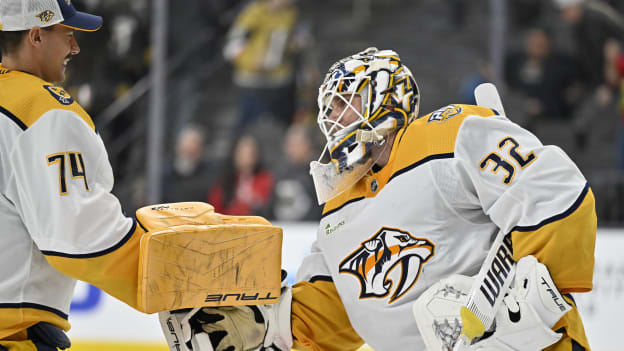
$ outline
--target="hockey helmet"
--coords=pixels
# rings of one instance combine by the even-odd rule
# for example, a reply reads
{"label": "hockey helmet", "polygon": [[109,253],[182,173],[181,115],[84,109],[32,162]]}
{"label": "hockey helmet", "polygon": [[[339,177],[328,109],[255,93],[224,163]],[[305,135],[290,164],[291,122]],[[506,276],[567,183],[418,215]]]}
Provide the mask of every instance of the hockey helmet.
{"label": "hockey helmet", "polygon": [[[353,185],[369,171],[377,160],[373,160],[371,151],[374,146],[384,145],[387,136],[405,126],[417,117],[419,104],[419,90],[411,72],[401,61],[397,53],[393,51],[370,48],[340,60],[332,65],[319,89],[318,102],[319,111],[318,124],[327,141],[319,160],[312,162],[310,172],[314,180],[319,204],[325,203]],[[325,154],[329,155],[329,163],[321,163]]]}

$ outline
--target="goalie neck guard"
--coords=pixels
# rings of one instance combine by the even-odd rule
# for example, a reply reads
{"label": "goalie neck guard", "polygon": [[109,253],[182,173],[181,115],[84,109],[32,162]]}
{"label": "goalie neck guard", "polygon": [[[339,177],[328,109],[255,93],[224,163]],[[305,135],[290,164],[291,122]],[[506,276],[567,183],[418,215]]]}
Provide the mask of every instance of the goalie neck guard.
{"label": "goalie neck guard", "polygon": [[[397,53],[393,51],[369,48],[354,55],[344,58],[332,65],[319,89],[318,102],[319,111],[318,124],[327,141],[318,161],[312,161],[310,172],[314,180],[319,204],[323,204],[341,193],[354,184],[366,174],[377,160],[373,158],[372,147],[383,145],[388,135],[407,125],[418,116],[419,90],[411,72],[401,61]],[[329,156],[329,163],[320,163],[326,152]]]}

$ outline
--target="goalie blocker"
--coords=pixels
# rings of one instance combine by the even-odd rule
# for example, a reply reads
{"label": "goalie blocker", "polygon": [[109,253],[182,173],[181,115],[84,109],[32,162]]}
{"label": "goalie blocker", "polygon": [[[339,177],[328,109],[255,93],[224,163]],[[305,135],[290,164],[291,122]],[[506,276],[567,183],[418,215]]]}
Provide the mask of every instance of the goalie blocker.
{"label": "goalie blocker", "polygon": [[212,206],[199,202],[185,202],[150,206],[139,209],[136,214],[137,221],[146,231],[140,242],[138,305],[140,310],[149,313],[206,306],[264,305],[278,302],[280,295],[280,283],[282,229],[273,225],[262,217],[248,216],[228,216],[215,213]]}

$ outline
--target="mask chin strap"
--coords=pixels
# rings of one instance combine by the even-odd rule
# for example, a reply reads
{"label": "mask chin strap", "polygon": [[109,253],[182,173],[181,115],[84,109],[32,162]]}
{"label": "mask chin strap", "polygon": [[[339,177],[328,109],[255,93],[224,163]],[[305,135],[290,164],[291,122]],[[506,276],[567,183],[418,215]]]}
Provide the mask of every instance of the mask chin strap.
{"label": "mask chin strap", "polygon": [[356,135],[356,142],[363,143],[373,143],[377,145],[381,145],[385,142],[385,137],[393,130],[389,129],[384,129],[382,130],[372,130],[368,131],[362,130],[357,130]]}
{"label": "mask chin strap", "polygon": [[371,130],[363,130],[359,129],[356,133],[356,141],[362,143],[373,143],[377,145],[383,145],[388,135],[397,130],[397,121],[393,118],[389,118],[381,124],[375,128]]}

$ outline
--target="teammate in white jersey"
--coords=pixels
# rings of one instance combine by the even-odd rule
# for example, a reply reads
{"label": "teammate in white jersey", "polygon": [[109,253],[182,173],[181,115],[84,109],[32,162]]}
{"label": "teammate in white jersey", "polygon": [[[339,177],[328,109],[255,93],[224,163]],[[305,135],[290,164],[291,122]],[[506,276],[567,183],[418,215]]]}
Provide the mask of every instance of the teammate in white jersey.
{"label": "teammate in white jersey", "polygon": [[[281,229],[272,226],[263,218],[221,216],[205,203],[185,203],[147,207],[137,211],[136,219],[124,216],[119,202],[110,192],[113,186],[113,175],[106,151],[90,117],[66,91],[54,84],[64,81],[66,65],[80,50],[73,30],[94,31],[102,25],[102,18],[76,11],[69,0],[0,0],[0,49],[2,53],[0,68],[0,247],[0,351],[32,350],[47,351],[68,348],[70,343],[64,332],[69,329],[68,315],[76,279],[91,283],[138,310],[149,313],[206,305],[206,296],[220,298],[224,292],[237,303],[241,290],[247,293],[246,300],[262,297],[263,301],[277,300],[280,287],[279,252],[281,245]],[[272,261],[274,265],[258,285],[254,269]],[[243,233],[224,242],[231,246],[222,250],[217,242],[205,238]],[[258,259],[264,263],[251,262],[249,273],[254,280],[244,278],[245,264],[238,260],[253,261],[253,251],[259,252]],[[253,245],[237,244],[237,236],[252,240],[252,235],[261,238]],[[219,250],[230,253],[232,257],[212,257]],[[242,248],[246,255],[236,252]]]}
{"label": "teammate in white jersey", "polygon": [[[377,351],[424,350],[425,342],[412,313],[414,303],[431,285],[454,274],[473,276],[478,272],[498,232],[509,234],[515,262],[530,254],[549,269],[539,277],[552,278],[568,305],[559,304],[562,312],[554,320],[544,321],[545,309],[524,295],[517,302],[521,307],[533,303],[533,315],[522,309],[522,320],[538,325],[551,340],[542,344],[548,350],[590,350],[581,320],[570,292],[589,292],[592,288],[596,218],[593,194],[586,180],[568,156],[559,147],[543,144],[531,133],[489,107],[454,104],[417,118],[420,95],[414,77],[395,52],[370,48],[339,61],[332,66],[319,90],[319,126],[327,139],[325,163],[312,162],[311,169],[320,202],[325,203],[316,241],[297,274],[297,282],[292,289],[292,300],[281,298],[276,321],[281,339],[292,338],[295,348],[305,350],[355,350],[365,343]],[[471,346],[475,349],[501,339],[500,332],[516,336],[509,348],[490,346],[497,350],[526,350],[528,342],[539,336],[501,329],[515,326],[500,319],[494,335]],[[208,330],[226,331],[230,340],[246,338],[245,332],[217,325],[214,316],[207,319]],[[541,284],[532,279],[515,283],[515,289],[529,288],[526,283]],[[204,310],[209,314],[220,314],[226,321],[229,314],[218,310]],[[218,351],[236,343],[214,345]],[[515,277],[527,276],[524,270]],[[276,337],[270,330],[266,337]]]}
{"label": "teammate in white jersey", "polygon": [[[0,5],[0,49],[2,56],[0,67],[0,242],[3,254],[0,261],[0,350],[52,350],[69,347],[69,341],[60,329],[69,330],[68,312],[75,281],[53,268],[46,258],[61,263],[82,255],[96,261],[105,255],[104,251],[135,232],[135,223],[122,215],[119,203],[108,192],[113,183],[103,146],[87,113],[61,88],[53,84],[64,80],[66,65],[80,50],[73,30],[96,31],[102,24],[102,18],[77,11],[69,1],[60,0],[38,1],[1,0]],[[67,266],[67,270],[83,276],[93,272],[94,264]],[[84,234],[97,229],[98,237]],[[108,260],[110,267],[123,265]]]}

